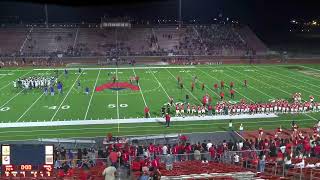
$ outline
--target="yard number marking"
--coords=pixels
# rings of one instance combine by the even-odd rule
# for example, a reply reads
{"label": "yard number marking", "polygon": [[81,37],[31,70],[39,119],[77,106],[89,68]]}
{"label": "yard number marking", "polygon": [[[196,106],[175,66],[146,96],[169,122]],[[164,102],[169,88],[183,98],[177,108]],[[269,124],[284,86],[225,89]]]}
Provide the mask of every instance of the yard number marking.
{"label": "yard number marking", "polygon": [[10,107],[2,107],[0,110],[2,112],[4,112],[10,110]]}
{"label": "yard number marking", "polygon": [[183,73],[190,73],[192,71],[188,70],[181,70],[178,72]]}
{"label": "yard number marking", "polygon": [[[51,110],[55,110],[59,107],[57,106],[53,106],[47,107],[49,106],[43,106]],[[70,108],[70,106],[69,105],[65,105],[61,107],[61,109],[66,110]]]}
{"label": "yard number marking", "polygon": [[[108,108],[115,108],[118,106],[115,104],[110,104],[109,103]],[[128,106],[128,104],[119,104],[119,107],[123,108],[127,108]]]}

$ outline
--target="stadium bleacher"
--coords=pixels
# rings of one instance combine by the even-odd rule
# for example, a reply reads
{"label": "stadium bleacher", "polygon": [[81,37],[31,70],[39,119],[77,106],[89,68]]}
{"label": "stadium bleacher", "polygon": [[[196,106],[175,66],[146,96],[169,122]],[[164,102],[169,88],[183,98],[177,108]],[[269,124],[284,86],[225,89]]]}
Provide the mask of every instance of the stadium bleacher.
{"label": "stadium bleacher", "polygon": [[12,54],[28,56],[42,56],[56,54],[62,54],[66,56],[111,56],[115,55],[119,56],[138,55],[150,56],[161,55],[203,55],[226,56],[237,56],[245,55],[249,49],[253,49],[256,51],[266,51],[261,42],[247,27],[239,27],[228,25],[213,24],[215,25],[200,26],[188,25],[178,28],[174,26],[169,27],[165,26],[122,28],[99,28],[93,27],[89,28],[73,27],[59,27],[61,26],[46,28],[42,27],[22,28],[0,28],[0,40],[4,42],[0,48],[0,54],[3,56],[12,56]]}

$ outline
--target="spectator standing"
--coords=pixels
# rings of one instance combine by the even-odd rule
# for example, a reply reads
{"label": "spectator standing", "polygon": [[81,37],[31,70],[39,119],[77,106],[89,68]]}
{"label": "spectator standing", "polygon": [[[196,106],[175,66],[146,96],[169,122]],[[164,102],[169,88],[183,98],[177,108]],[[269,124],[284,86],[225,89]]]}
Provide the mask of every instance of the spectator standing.
{"label": "spectator standing", "polygon": [[114,166],[110,166],[106,168],[105,168],[102,174],[105,178],[105,180],[115,180],[116,172],[117,171],[115,167]]}
{"label": "spectator standing", "polygon": [[109,155],[109,159],[110,161],[112,166],[116,167],[117,162],[118,158],[118,153],[113,150]]}
{"label": "spectator standing", "polygon": [[266,157],[267,156],[263,155],[260,157],[259,164],[259,172],[263,173],[265,168],[265,161]]}
{"label": "spectator standing", "polygon": [[234,156],[234,163],[235,165],[239,165],[240,159],[239,155],[235,153]]}
{"label": "spectator standing", "polygon": [[173,155],[171,154],[167,154],[166,158],[165,159],[166,170],[172,170],[173,168]]}

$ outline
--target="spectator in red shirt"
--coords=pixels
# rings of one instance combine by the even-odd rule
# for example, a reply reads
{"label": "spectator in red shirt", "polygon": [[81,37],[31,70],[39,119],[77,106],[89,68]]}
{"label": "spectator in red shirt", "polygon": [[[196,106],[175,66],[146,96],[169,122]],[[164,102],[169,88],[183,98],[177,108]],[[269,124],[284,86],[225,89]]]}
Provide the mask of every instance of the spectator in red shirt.
{"label": "spectator in red shirt", "polygon": [[118,154],[115,150],[111,152],[109,156],[109,158],[112,164],[112,166],[115,166],[116,167],[118,159]]}

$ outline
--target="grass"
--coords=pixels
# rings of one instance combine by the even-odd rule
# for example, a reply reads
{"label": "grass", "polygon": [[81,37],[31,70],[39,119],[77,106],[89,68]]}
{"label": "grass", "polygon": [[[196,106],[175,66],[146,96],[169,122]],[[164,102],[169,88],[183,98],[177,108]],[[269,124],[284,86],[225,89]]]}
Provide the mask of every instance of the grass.
{"label": "grass", "polygon": [[[105,135],[110,132],[116,135],[142,135],[187,132],[202,132],[225,131],[228,123],[226,120],[206,121],[176,122],[169,128],[165,128],[161,123],[149,123],[127,124],[121,119],[143,117],[143,110],[146,104],[150,109],[151,117],[161,117],[160,109],[163,104],[168,102],[168,96],[174,97],[175,101],[183,102],[187,93],[190,97],[190,104],[198,104],[203,95],[207,93],[213,96],[214,105],[218,100],[217,92],[213,89],[213,83],[219,83],[222,79],[228,87],[230,81],[234,82],[236,91],[235,100],[245,99],[250,102],[266,102],[272,99],[290,99],[292,94],[301,91],[303,99],[308,100],[309,95],[314,95],[315,101],[319,101],[319,89],[320,65],[258,65],[254,66],[246,65],[222,65],[218,66],[196,66],[192,68],[187,67],[161,68],[152,68],[146,67],[145,69],[131,68],[84,70],[81,75],[75,70],[70,70],[67,78],[61,69],[59,79],[64,85],[64,95],[44,96],[41,90],[22,90],[13,88],[12,81],[19,77],[36,75],[53,74],[53,70],[41,71],[29,68],[7,69],[0,69],[0,122],[13,122],[78,120],[119,119],[119,125],[56,126],[48,127],[1,128],[0,135],[0,141],[46,138],[92,137]],[[297,115],[285,114],[276,118],[266,119],[234,120],[234,124],[236,128],[242,122],[246,130],[256,130],[260,127],[267,129],[274,129],[280,125],[287,128],[293,119],[297,121],[301,127],[311,127],[320,117],[320,113],[310,113]],[[142,91],[134,91],[126,89],[118,91],[108,89],[101,92],[93,92],[94,87],[110,82],[112,78],[107,74],[116,74],[119,82],[128,82],[130,76],[137,74],[140,78],[140,87]],[[194,91],[190,92],[191,82],[194,75],[198,77],[199,81]],[[176,79],[179,75],[183,79],[185,88],[179,90]],[[84,87],[89,87],[91,91],[89,95],[84,94]],[[200,85],[203,81],[206,86],[205,91],[201,90]],[[246,78],[248,82],[248,88],[243,87],[243,82]],[[82,84],[79,90],[76,84],[78,78]],[[225,93],[229,99],[229,89],[225,88]]]}

